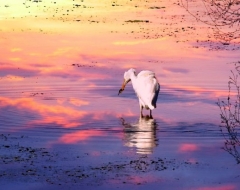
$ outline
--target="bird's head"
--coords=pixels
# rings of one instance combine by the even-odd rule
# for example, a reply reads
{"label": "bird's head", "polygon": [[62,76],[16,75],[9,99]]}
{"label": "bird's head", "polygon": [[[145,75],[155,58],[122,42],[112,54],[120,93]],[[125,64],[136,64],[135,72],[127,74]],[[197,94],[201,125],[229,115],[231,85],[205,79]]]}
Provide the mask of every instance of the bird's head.
{"label": "bird's head", "polygon": [[136,72],[135,69],[130,69],[124,73],[124,80],[122,86],[119,91],[118,95],[123,92],[127,83],[131,81],[131,75],[134,74],[134,76]]}

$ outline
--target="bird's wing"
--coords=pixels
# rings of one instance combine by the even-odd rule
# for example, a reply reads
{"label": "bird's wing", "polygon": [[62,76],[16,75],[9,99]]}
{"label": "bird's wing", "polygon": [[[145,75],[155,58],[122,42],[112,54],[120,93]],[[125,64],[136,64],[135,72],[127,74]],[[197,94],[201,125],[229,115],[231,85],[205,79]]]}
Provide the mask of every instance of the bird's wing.
{"label": "bird's wing", "polygon": [[156,78],[154,81],[153,90],[154,94],[153,92],[153,97],[151,98],[152,100],[151,105],[152,103],[152,107],[153,105],[155,109],[157,106],[156,105],[158,97],[159,92],[160,90],[160,86]]}
{"label": "bird's wing", "polygon": [[144,70],[140,72],[137,76],[138,78],[142,78],[151,77],[149,76],[154,77],[155,77],[155,73],[151,71],[147,70]]}
{"label": "bird's wing", "polygon": [[156,107],[156,104],[160,87],[154,73],[151,71],[143,71],[139,73],[137,77],[138,82],[136,83],[138,84],[137,89],[137,93],[139,97],[149,108]]}

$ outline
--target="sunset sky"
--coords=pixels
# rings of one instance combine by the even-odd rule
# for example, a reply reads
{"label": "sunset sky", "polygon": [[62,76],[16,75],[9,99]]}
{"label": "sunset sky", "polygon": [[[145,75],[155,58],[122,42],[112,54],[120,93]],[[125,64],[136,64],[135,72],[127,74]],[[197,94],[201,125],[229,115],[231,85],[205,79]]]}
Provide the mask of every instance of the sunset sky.
{"label": "sunset sky", "polygon": [[[235,137],[221,121],[220,111],[217,101],[227,100],[229,94],[228,83],[231,70],[236,73],[234,63],[240,63],[240,38],[225,42],[216,37],[216,32],[224,32],[225,28],[218,30],[213,26],[199,21],[191,15],[198,15],[204,21],[211,21],[205,10],[204,1],[188,1],[187,5],[191,14],[182,6],[187,0],[21,0],[0,0],[0,147],[1,151],[0,186],[4,189],[80,189],[92,189],[96,187],[103,189],[158,189],[161,185],[161,189],[234,190],[239,189],[239,155],[233,142]],[[132,67],[138,73],[143,70],[153,70],[160,85],[157,108],[152,111],[153,119],[148,116],[149,110],[143,110],[144,117],[140,117],[139,103],[130,81],[126,86],[125,90],[119,95],[124,73]],[[237,90],[232,87],[230,100],[233,104]],[[225,142],[231,144],[229,150]]]}

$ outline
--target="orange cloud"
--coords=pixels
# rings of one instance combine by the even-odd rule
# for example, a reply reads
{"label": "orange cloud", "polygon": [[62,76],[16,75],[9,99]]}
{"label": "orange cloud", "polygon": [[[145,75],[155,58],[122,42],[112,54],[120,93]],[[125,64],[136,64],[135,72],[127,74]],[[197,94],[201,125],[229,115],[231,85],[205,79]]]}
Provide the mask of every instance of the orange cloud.
{"label": "orange cloud", "polygon": [[77,52],[81,51],[80,50],[80,49],[76,47],[77,48],[73,47],[60,47],[62,48],[58,48],[50,54],[46,55],[50,57],[54,56],[52,57],[56,56],[60,56],[73,57],[77,55]]}
{"label": "orange cloud", "polygon": [[59,140],[59,142],[67,144],[72,144],[82,141],[84,141],[92,137],[97,136],[104,136],[104,133],[102,131],[92,130],[80,130],[82,131],[78,131],[73,133],[63,135]]}
{"label": "orange cloud", "polygon": [[112,44],[117,45],[121,45],[125,46],[130,45],[135,45],[149,43],[159,41],[163,41],[167,39],[167,37],[162,37],[164,38],[152,39],[137,40],[133,41],[117,41]]}
{"label": "orange cloud", "polygon": [[45,124],[46,125],[53,123],[57,125],[63,126],[65,128],[71,128],[78,127],[84,124],[79,121],[80,122],[71,121],[74,119],[69,117],[71,116],[66,116],[68,117],[66,120],[66,117],[60,116],[46,116],[40,120],[36,120],[29,123],[32,125],[40,124],[43,125]]}
{"label": "orange cloud", "polygon": [[12,99],[8,98],[0,97],[0,107],[9,106],[13,106],[20,110],[26,111],[24,110],[30,111],[34,113],[39,114],[42,116],[39,120],[38,118],[29,121],[30,124],[34,124],[41,123],[39,124],[48,123],[53,123],[61,125],[67,128],[80,126],[81,124],[80,122],[76,122],[76,120],[79,121],[79,119],[85,116],[86,116],[87,112],[83,111],[76,110],[72,108],[64,106],[56,105],[46,105],[35,101],[34,99],[30,98],[24,98]]}
{"label": "orange cloud", "polygon": [[14,52],[18,52],[23,50],[20,48],[13,48],[9,51]]}
{"label": "orange cloud", "polygon": [[74,98],[70,98],[69,102],[74,105],[77,106],[88,105],[89,103],[90,102],[86,101]]}
{"label": "orange cloud", "polygon": [[24,78],[17,76],[11,75],[7,75],[4,79],[3,77],[3,81],[11,81],[11,82],[15,81],[15,82],[19,81],[23,81],[24,79]]}
{"label": "orange cloud", "polygon": [[8,59],[11,61],[17,62],[21,60],[21,58],[17,57],[13,57]]}

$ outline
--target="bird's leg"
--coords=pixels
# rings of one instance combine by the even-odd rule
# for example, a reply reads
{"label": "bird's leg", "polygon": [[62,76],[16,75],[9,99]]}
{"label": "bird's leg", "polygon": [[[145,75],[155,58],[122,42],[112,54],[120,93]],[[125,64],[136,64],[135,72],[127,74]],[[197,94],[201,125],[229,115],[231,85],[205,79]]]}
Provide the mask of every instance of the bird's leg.
{"label": "bird's leg", "polygon": [[152,110],[150,108],[150,118],[153,119],[152,114]]}
{"label": "bird's leg", "polygon": [[143,107],[140,103],[140,113],[141,119],[143,116],[142,112],[143,108]]}

